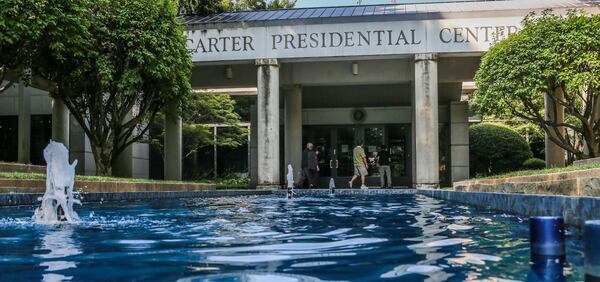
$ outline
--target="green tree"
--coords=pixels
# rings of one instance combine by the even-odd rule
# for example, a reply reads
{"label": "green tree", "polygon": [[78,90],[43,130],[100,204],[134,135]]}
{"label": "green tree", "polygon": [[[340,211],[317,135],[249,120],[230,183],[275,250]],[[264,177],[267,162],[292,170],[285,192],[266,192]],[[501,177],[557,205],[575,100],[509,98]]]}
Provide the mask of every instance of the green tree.
{"label": "green tree", "polygon": [[534,155],[534,157],[538,158],[543,159],[545,155],[545,137],[543,129],[536,125],[532,123],[528,122],[520,122],[511,126],[511,128],[521,135],[528,143]]}
{"label": "green tree", "polygon": [[[202,93],[193,93],[186,103],[183,113],[183,121],[182,130],[184,157],[188,157],[205,147],[215,145],[236,148],[247,142],[247,129],[240,126],[241,121],[241,117],[235,110],[235,100],[229,95],[224,94]],[[164,129],[164,115],[160,114],[156,120],[155,127],[161,134],[150,141],[161,153],[163,149]],[[219,130],[217,141],[213,140],[213,133],[210,124],[224,125],[228,128]]]}
{"label": "green tree", "polygon": [[247,129],[240,126],[241,119],[240,115],[235,112],[235,101],[228,95],[223,94],[201,93],[194,93],[189,102],[188,111],[184,112],[183,140],[185,153],[186,157],[206,146],[211,146],[215,144],[211,130],[206,124],[213,124],[228,125],[228,130],[219,130],[218,137],[215,143],[219,146],[232,147],[234,148],[243,145],[247,140]]}
{"label": "green tree", "polygon": [[[31,68],[33,62],[37,62],[40,56],[40,50],[54,46],[69,45],[73,40],[77,40],[77,35],[69,32],[81,27],[80,18],[83,6],[81,1],[53,0],[0,0],[0,94],[14,83],[23,80],[24,83],[29,83],[30,73],[24,70]],[[53,38],[42,38],[44,34],[62,32],[62,36]]]}
{"label": "green tree", "polygon": [[231,5],[230,1],[226,0],[179,0],[179,14],[184,15],[189,15],[193,14],[198,15],[206,15],[218,13],[228,10]]}
{"label": "green tree", "polygon": [[270,0],[272,1],[264,0],[179,0],[179,14],[186,15],[196,14],[197,15],[205,15],[218,13],[228,11],[249,11],[254,10],[277,9],[281,9],[294,8],[295,6],[296,0]]}
{"label": "green tree", "polygon": [[[578,158],[593,157],[600,157],[600,43],[600,15],[586,15],[572,11],[565,16],[555,15],[548,10],[538,16],[533,14],[525,18],[522,30],[495,44],[483,58],[475,79],[478,87],[472,98],[471,103],[480,115],[524,119],[539,126],[550,135],[551,140]],[[544,96],[545,92],[554,101],[565,108],[565,123],[560,123],[546,120],[544,116]],[[567,133],[563,136],[556,134],[560,128],[566,128]]]}
{"label": "green tree", "polygon": [[523,162],[533,156],[528,144],[523,137],[506,125],[494,123],[483,123],[474,125],[469,128],[469,147],[470,171],[473,176],[497,174],[521,169]]}
{"label": "green tree", "polygon": [[296,1],[294,0],[273,0],[269,1],[265,0],[240,0],[235,2],[233,6],[235,10],[255,10],[278,9],[287,9],[295,7]]}
{"label": "green tree", "polygon": [[[85,12],[78,21],[81,32],[71,45],[50,45],[43,53],[45,59],[39,68],[39,73],[55,83],[57,87],[51,90],[50,95],[63,101],[85,132],[90,141],[96,165],[96,175],[110,175],[113,163],[118,155],[128,146],[142,139],[159,111],[166,108],[169,114],[176,114],[180,111],[178,107],[165,107],[168,105],[176,105],[186,99],[192,91],[189,82],[191,71],[191,58],[187,49],[183,24],[176,18],[177,8],[172,1],[139,0],[102,0],[86,2]],[[42,39],[59,37],[61,33],[48,33]]]}

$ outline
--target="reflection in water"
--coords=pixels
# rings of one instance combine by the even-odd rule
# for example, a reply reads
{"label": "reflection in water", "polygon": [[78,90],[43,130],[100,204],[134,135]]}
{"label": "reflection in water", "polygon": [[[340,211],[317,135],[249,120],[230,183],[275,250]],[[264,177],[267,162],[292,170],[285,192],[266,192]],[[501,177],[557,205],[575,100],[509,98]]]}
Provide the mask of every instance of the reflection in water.
{"label": "reflection in water", "polygon": [[35,257],[42,259],[40,266],[44,267],[45,269],[42,280],[46,282],[63,281],[71,280],[73,276],[66,276],[56,272],[58,272],[77,267],[77,263],[66,259],[69,257],[81,254],[83,253],[78,243],[74,238],[74,233],[73,226],[67,225],[61,225],[56,227],[51,227],[42,238],[40,246],[36,247],[35,250],[42,251],[45,253],[38,254],[34,254]]}

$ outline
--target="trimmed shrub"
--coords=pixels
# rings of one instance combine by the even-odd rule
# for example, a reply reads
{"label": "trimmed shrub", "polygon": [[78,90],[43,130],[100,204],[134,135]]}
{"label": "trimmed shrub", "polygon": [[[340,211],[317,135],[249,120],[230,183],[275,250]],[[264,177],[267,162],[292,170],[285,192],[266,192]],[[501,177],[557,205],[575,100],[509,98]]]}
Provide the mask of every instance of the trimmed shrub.
{"label": "trimmed shrub", "polygon": [[546,166],[545,161],[541,159],[537,158],[531,158],[526,160],[525,160],[522,165],[524,169],[532,170],[536,170],[545,168]]}
{"label": "trimmed shrub", "polygon": [[469,147],[470,161],[470,171],[472,176],[484,176],[508,172],[522,169],[524,161],[533,157],[532,152],[526,140],[515,131],[505,125],[492,123],[483,123],[469,127],[469,135],[470,143]]}

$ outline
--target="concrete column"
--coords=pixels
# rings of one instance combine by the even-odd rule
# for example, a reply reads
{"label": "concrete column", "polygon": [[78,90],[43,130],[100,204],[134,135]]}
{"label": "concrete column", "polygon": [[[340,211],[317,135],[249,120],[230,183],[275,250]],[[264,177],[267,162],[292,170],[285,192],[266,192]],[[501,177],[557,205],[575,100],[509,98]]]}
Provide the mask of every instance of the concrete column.
{"label": "concrete column", "polygon": [[414,137],[415,151],[413,155],[416,159],[415,160],[416,169],[415,188],[434,188],[439,187],[439,144],[438,121],[438,83],[437,60],[437,54],[431,53],[415,55],[415,83],[414,106],[415,117],[414,120]]}
{"label": "concrete column", "polygon": [[76,167],[76,173],[83,175],[95,175],[95,171],[96,169],[93,154],[91,150],[91,144],[81,125],[79,123],[72,115],[69,115],[69,137],[70,161],[78,160],[78,164]]}
{"label": "concrete column", "polygon": [[119,154],[112,168],[113,175],[118,177],[122,177],[129,178],[133,177],[133,144],[132,144]]}
{"label": "concrete column", "polygon": [[[547,132],[545,135],[545,161],[547,167],[565,167],[565,161],[566,151],[552,141]],[[546,120],[550,121],[554,121],[557,123],[564,123],[564,107],[555,103],[555,102],[550,95],[546,94],[544,98],[545,112],[545,116]],[[565,131],[564,126],[558,129],[558,134],[564,137]],[[559,99],[563,99],[564,95],[560,89],[556,94]]]}
{"label": "concrete column", "polygon": [[250,185],[254,186],[258,185],[258,164],[257,160],[258,156],[258,139],[257,118],[258,120],[257,113],[257,109],[256,105],[250,107],[250,120],[251,126],[250,124],[249,139],[249,165]]}
{"label": "concrete column", "polygon": [[468,122],[469,110],[467,102],[451,102],[449,106],[450,124],[450,181],[455,182],[465,180],[469,178],[469,126]]}
{"label": "concrete column", "polygon": [[285,161],[284,165],[292,164],[297,176],[300,171],[303,146],[302,141],[302,91],[301,86],[295,85],[285,89],[285,154]]}
{"label": "concrete column", "polygon": [[70,114],[68,109],[62,100],[54,98],[52,101],[52,140],[63,143],[69,149],[69,129],[70,125],[69,122],[70,118]]}
{"label": "concrete column", "polygon": [[29,94],[25,92],[25,87],[22,83],[18,83],[18,104],[19,108],[18,117],[18,162],[23,163],[30,163],[31,127],[31,98]]}
{"label": "concrete column", "polygon": [[[113,175],[118,177],[131,178],[133,175],[133,144],[125,148],[116,158],[113,164],[112,171]],[[130,111],[123,122],[123,124],[127,122],[133,117]]]}
{"label": "concrete column", "polygon": [[257,104],[257,109],[258,157],[258,187],[273,188],[279,186],[280,180],[279,125],[279,67],[277,59],[256,59],[257,71],[257,91],[258,95]]}
{"label": "concrete column", "polygon": [[182,121],[181,117],[167,114],[165,117],[165,129],[164,152],[164,176],[165,180],[182,180]]}
{"label": "concrete column", "polygon": [[129,178],[149,178],[149,165],[150,145],[143,143],[133,143],[117,156],[117,159],[114,164],[112,170],[114,176]]}

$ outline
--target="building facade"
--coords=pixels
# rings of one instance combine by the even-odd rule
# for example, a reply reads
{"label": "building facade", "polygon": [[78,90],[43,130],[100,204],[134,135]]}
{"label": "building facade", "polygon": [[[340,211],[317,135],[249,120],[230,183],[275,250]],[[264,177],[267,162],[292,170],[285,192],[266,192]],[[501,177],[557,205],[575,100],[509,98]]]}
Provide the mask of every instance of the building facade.
{"label": "building facade", "polygon": [[[225,13],[206,16],[189,16],[184,18],[188,28],[186,34],[194,63],[191,84],[198,91],[210,91],[216,89],[254,89],[258,100],[252,110],[249,167],[252,182],[259,186],[271,187],[281,185],[287,164],[300,168],[301,152],[306,142],[316,143],[319,153],[321,185],[334,178],[338,187],[344,187],[352,175],[352,149],[358,141],[363,141],[370,160],[383,144],[388,146],[392,159],[391,166],[394,186],[421,187],[445,186],[469,177],[468,99],[462,95],[465,85],[471,85],[482,56],[494,43],[521,29],[521,22],[528,13],[552,9],[557,13],[565,13],[570,9],[579,9],[596,14],[600,12],[597,2],[583,0],[517,0],[313,8]],[[49,137],[69,143],[73,157],[80,159],[80,173],[94,173],[88,140],[60,103],[53,103],[44,91],[17,86],[0,98],[0,123],[12,126],[0,126],[0,139],[8,128],[18,127],[18,160],[28,162],[34,159],[31,155]],[[164,175],[165,179],[181,179],[182,163],[181,118],[168,117],[165,124]],[[136,144],[122,155],[118,170],[123,176],[148,177],[149,147],[144,144]],[[564,152],[547,141],[547,156],[556,156],[548,163],[564,164]],[[369,185],[378,185],[377,171],[371,167]],[[2,154],[15,154],[14,148],[3,148]]]}
{"label": "building facade", "polygon": [[[251,147],[253,180],[259,186],[279,185],[286,164],[299,168],[303,143],[314,142],[320,151],[321,176],[324,182],[332,176],[341,188],[353,174],[352,149],[358,141],[364,141],[368,156],[371,160],[381,145],[387,145],[391,152],[393,181],[395,185],[418,187],[436,187],[469,178],[468,102],[461,96],[463,83],[472,81],[483,54],[493,43],[519,31],[523,18],[531,12],[553,9],[560,14],[576,7],[597,14],[599,6],[585,1],[558,0],[554,1],[531,0],[527,1],[498,1],[384,5],[297,9],[227,13],[202,17],[194,16],[186,18],[188,46],[193,52],[194,65],[192,84],[193,88],[257,87],[256,113],[252,123]],[[379,178],[371,177],[372,186]]]}

